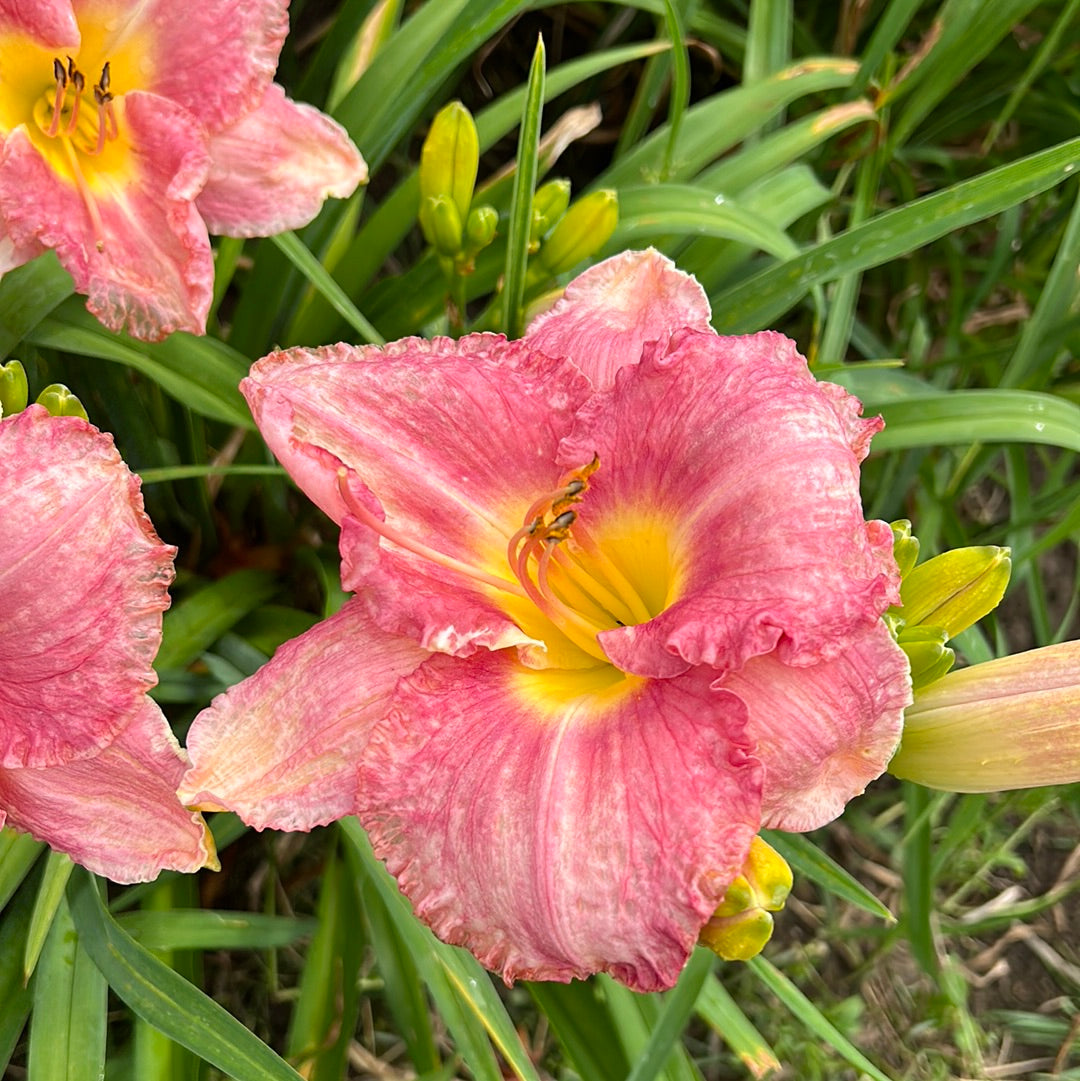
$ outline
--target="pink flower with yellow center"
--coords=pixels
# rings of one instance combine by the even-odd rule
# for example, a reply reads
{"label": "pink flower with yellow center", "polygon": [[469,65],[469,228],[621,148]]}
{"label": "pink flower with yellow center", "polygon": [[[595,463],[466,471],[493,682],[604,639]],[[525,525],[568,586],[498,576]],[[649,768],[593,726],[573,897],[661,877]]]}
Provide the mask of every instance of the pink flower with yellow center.
{"label": "pink flower with yellow center", "polygon": [[180,791],[191,804],[232,808],[254,826],[301,830],[355,812],[422,918],[445,940],[466,946],[505,978],[568,979],[604,970],[639,991],[670,986],[744,862],[759,827],[806,830],[832,819],[890,760],[910,696],[907,663],[879,616],[899,595],[889,527],[862,519],[858,466],[880,421],[859,419],[859,403],[838,387],[816,383],[790,341],[774,333],[724,339],[713,332],[701,287],[654,252],[630,252],[586,271],[520,342],[494,335],[278,352],[257,363],[242,387],[267,442],[305,492],[341,526],[342,583],[356,594],[337,614],[283,648],[265,668],[215,701],[193,724],[187,745],[194,764]]}
{"label": "pink flower with yellow center", "polygon": [[286,0],[209,0],[195,4],[161,0],[0,0],[0,272],[19,265],[53,248],[94,314],[108,327],[153,340],[179,329],[203,333],[213,287],[213,264],[207,231],[232,236],[266,236],[303,225],[315,216],[327,196],[347,196],[367,177],[364,162],[341,128],[315,108],[291,102],[272,80],[288,25]]}
{"label": "pink flower with yellow center", "polygon": [[202,817],[182,807],[175,791],[188,763],[158,706],[145,693],[157,681],[151,665],[159,645],[175,550],[160,542],[143,510],[138,480],[127,470],[110,439],[78,417],[53,417],[37,405],[0,421],[0,824],[30,833],[94,871],[122,883],[153,879],[164,867],[189,872],[217,861]]}

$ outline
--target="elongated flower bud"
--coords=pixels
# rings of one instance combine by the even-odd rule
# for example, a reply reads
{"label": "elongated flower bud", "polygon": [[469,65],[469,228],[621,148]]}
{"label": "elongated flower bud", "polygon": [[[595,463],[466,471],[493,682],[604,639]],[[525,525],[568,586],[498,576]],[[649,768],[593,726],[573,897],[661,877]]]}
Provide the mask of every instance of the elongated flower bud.
{"label": "elongated flower bud", "polygon": [[1001,600],[1010,576],[1011,566],[1010,551],[1006,548],[987,546],[962,548],[945,552],[915,567],[904,577],[901,588],[902,608],[901,615],[907,626],[920,625],[941,627],[951,639],[994,609]]}
{"label": "elongated flower bud", "polygon": [[571,184],[567,179],[557,179],[546,183],[536,190],[532,203],[531,212],[529,247],[530,251],[538,250],[541,239],[566,212],[570,202]]}
{"label": "elongated flower bud", "polygon": [[429,199],[445,197],[452,201],[460,222],[466,221],[473,195],[479,160],[479,145],[476,127],[470,112],[458,101],[448,104],[436,114],[422,149],[419,176],[421,203]]}
{"label": "elongated flower bud", "polygon": [[19,361],[13,359],[4,364],[0,365],[0,417],[7,416],[21,411],[26,407],[28,400],[28,383],[24,368]]}
{"label": "elongated flower bud", "polygon": [[457,256],[461,252],[463,237],[462,221],[454,202],[447,196],[441,195],[428,198],[421,203],[419,220],[424,236],[440,255],[450,258]]}
{"label": "elongated flower bud", "polygon": [[951,672],[916,695],[915,703],[906,710],[902,744],[887,768],[893,775],[947,791],[984,792],[1080,781],[1080,642],[1072,641],[1010,656]]}
{"label": "elongated flower bud", "polygon": [[544,269],[552,276],[568,271],[603,247],[614,231],[618,220],[618,199],[616,191],[605,189],[591,193],[571,205],[541,249],[538,258]]}

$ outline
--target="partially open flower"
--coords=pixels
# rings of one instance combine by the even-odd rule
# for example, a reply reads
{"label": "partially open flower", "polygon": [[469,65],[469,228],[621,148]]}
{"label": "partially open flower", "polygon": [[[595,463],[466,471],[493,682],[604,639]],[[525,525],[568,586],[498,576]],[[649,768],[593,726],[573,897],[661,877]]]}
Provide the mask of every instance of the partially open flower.
{"label": "partially open flower", "polygon": [[183,808],[175,792],[187,762],[158,706],[145,693],[157,681],[151,665],[160,643],[163,610],[168,607],[174,549],[160,542],[143,510],[138,480],[125,468],[110,439],[76,416],[51,417],[41,405],[0,420],[0,823],[31,833],[94,871],[121,882],[153,879],[162,868],[190,871],[215,862],[211,838],[200,816]]}
{"label": "partially open flower", "polygon": [[880,617],[899,595],[889,526],[864,520],[858,494],[859,464],[880,421],[860,418],[858,403],[838,387],[816,383],[792,343],[776,333],[718,338],[701,288],[655,252],[630,252],[588,270],[519,343],[494,335],[280,352],[259,361],[242,387],[265,439],[306,493],[341,525],[342,583],[357,595],[336,615],[284,648],[257,674],[219,698],[192,723],[183,796],[199,805],[229,807],[258,827],[305,828],[355,810],[422,919],[505,976],[564,980],[604,970],[640,991],[670,986],[744,864],[759,826],[803,830],[826,823],[883,768],[895,746],[909,692],[907,661]]}
{"label": "partially open flower", "polygon": [[53,248],[80,292],[88,293],[88,309],[108,327],[153,340],[178,329],[203,333],[212,291],[213,265],[207,231],[234,236],[269,235],[310,222],[328,195],[348,196],[367,175],[363,160],[340,127],[313,107],[292,103],[272,80],[287,26],[287,0],[204,0],[194,5],[175,0],[40,0],[34,3],[0,0],[0,272]]}

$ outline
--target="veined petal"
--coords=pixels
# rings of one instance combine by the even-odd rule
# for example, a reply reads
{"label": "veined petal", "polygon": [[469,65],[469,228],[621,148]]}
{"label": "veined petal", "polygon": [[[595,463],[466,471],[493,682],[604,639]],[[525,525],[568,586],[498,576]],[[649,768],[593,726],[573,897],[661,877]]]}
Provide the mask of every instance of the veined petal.
{"label": "veined petal", "polygon": [[638,991],[672,986],[706,922],[744,860],[757,826],[760,774],[743,732],[745,711],[737,698],[711,688],[702,672],[662,682],[628,678],[607,665],[583,672],[531,672],[506,651],[459,659],[437,654],[400,685],[389,719],[373,731],[360,774],[360,817],[375,847],[423,919],[446,941],[466,946],[503,977],[566,980],[604,970]]}
{"label": "veined petal", "polygon": [[903,651],[896,645],[884,623],[878,620],[837,657],[809,667],[791,668],[772,654],[753,658],[740,670],[724,678],[721,685],[744,701],[749,715],[748,734],[755,740],[755,755],[764,765],[762,827],[792,831],[816,829],[838,816],[847,802],[883,772],[899,741],[906,706],[912,701]]}
{"label": "veined petal", "polygon": [[598,390],[610,388],[619,367],[638,363],[645,342],[657,341],[666,346],[673,333],[685,327],[708,331],[711,312],[707,296],[695,279],[678,270],[670,260],[653,249],[622,252],[586,270],[568,285],[563,296],[552,308],[532,322],[524,338],[535,348],[553,356],[570,356]]}
{"label": "veined petal", "polygon": [[93,871],[121,883],[153,880],[163,868],[189,873],[216,862],[212,841],[201,816],[184,809],[174,792],[186,762],[159,708],[145,696],[138,710],[113,742],[89,757],[59,765],[31,768],[0,769],[0,805],[7,814],[8,825],[39,838]]}
{"label": "veined petal", "polygon": [[0,164],[0,216],[16,245],[38,244],[54,249],[80,291],[88,294],[87,307],[110,329],[126,329],[141,338],[156,339],[180,329],[202,334],[212,292],[213,266],[206,229],[192,201],[204,184],[209,166],[203,130],[186,111],[168,100],[134,92],[117,101],[121,136],[128,144],[128,153],[117,155],[113,165],[84,178],[83,187],[55,172],[36,148],[23,128],[8,137]]}
{"label": "veined petal", "polygon": [[[633,535],[635,521],[647,522],[670,574],[666,598],[652,620],[603,632],[599,639],[611,660],[625,670],[644,675],[669,675],[677,665],[707,664],[724,672],[738,669],[748,658],[776,650],[784,664],[807,665],[834,656],[871,624],[898,595],[891,531],[883,522],[864,522],[859,493],[859,460],[868,434],[881,426],[877,418],[853,424],[854,401],[834,387],[823,392],[788,338],[769,332],[733,339],[689,330],[676,335],[668,348],[647,349],[641,365],[620,369],[613,390],[599,393],[577,413],[574,432],[560,447],[559,462],[568,466],[597,451],[601,462],[579,514],[580,525],[598,540],[619,531]],[[636,576],[648,577],[644,562]]]}
{"label": "veined petal", "polygon": [[288,0],[203,0],[191,5],[171,0],[140,0],[139,4],[113,0],[74,0],[74,8],[84,35],[84,48],[94,56],[94,64],[85,64],[95,73],[108,58],[130,54],[138,60],[113,72],[114,84],[120,94],[134,89],[150,91],[179,103],[211,131],[220,130],[257,106],[266,85],[272,81],[281,47],[288,32]]}
{"label": "veined petal", "polygon": [[892,774],[934,788],[960,792],[991,792],[1080,781],[1080,642],[1069,641],[953,671],[918,692],[915,704],[906,712],[902,746],[888,766]]}
{"label": "veined petal", "polygon": [[[415,636],[421,645],[432,649],[444,634],[468,651],[470,641],[493,648],[525,639],[491,599],[501,588],[483,584],[474,574],[492,576],[517,588],[506,558],[507,544],[534,499],[557,486],[561,474],[554,458],[559,439],[568,431],[577,405],[588,395],[588,383],[569,362],[552,359],[500,336],[478,334],[457,341],[406,339],[384,349],[338,346],[314,350],[299,349],[273,354],[256,364],[241,386],[267,444],[310,498],[345,528],[342,535],[343,585],[369,596],[385,629]],[[367,514],[412,542],[456,562],[455,567],[409,551],[375,533],[360,521]],[[338,469],[350,470],[348,485],[352,506],[345,505]],[[442,597],[440,613],[432,616],[433,597]]]}
{"label": "veined petal", "polygon": [[45,766],[88,755],[108,744],[129,721],[148,689],[157,682],[152,664],[161,640],[162,612],[168,607],[175,549],[161,543],[144,512],[139,483],[122,462],[111,439],[76,417],[52,418],[41,406],[33,406],[0,422],[0,670],[0,767]]}
{"label": "veined petal", "polygon": [[230,126],[210,136],[211,171],[207,184],[196,203],[211,233],[240,237],[268,236],[305,225],[315,217],[327,196],[346,197],[368,178],[366,164],[342,127],[314,107],[290,101],[279,84],[269,84],[259,106]]}
{"label": "veined petal", "polygon": [[69,0],[37,0],[33,3],[28,3],[24,0],[0,0],[0,35],[13,31],[21,32],[32,38],[40,45],[53,48],[77,49],[80,38],[79,28]]}
{"label": "veined petal", "polygon": [[192,723],[186,742],[192,766],[181,782],[179,796],[185,803],[207,809],[231,809],[256,829],[306,830],[356,812],[356,772],[373,724],[384,716],[397,681],[415,669],[428,654],[407,639],[382,633],[363,616],[361,603],[353,599],[335,615],[280,648],[270,662],[252,676],[216,698]]}

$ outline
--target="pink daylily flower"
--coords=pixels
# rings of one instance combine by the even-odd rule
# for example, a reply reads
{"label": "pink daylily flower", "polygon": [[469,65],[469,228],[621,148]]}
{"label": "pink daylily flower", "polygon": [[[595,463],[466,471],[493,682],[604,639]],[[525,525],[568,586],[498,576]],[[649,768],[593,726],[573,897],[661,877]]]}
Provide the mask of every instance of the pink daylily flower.
{"label": "pink daylily flower", "polygon": [[159,645],[175,550],[159,541],[143,509],[138,480],[128,471],[108,437],[77,417],[53,417],[37,405],[0,421],[0,719],[0,823],[32,834],[96,872],[120,882],[151,880],[165,867],[188,872],[216,862],[212,842],[201,816],[184,808],[175,791],[188,763],[159,708],[145,692],[157,682],[151,665]]}
{"label": "pink daylily flower", "polygon": [[213,288],[213,261],[207,232],[240,237],[272,235],[310,222],[327,196],[347,197],[366,177],[365,163],[342,129],[316,109],[290,101],[272,79],[288,27],[287,0],[206,0],[195,5],[173,0],[0,0],[0,273],[53,248],[95,316],[112,329],[155,341],[178,329],[203,334]]}
{"label": "pink daylily flower", "polygon": [[277,352],[258,362],[242,386],[264,438],[305,492],[341,526],[342,582],[356,597],[195,718],[187,743],[193,766],[180,791],[189,804],[233,809],[256,827],[303,829],[355,812],[420,916],[446,941],[466,946],[505,978],[568,979],[602,971],[643,992],[672,985],[762,826],[803,831],[825,823],[882,771],[896,745],[910,692],[906,660],[879,617],[899,593],[890,529],[864,520],[858,493],[859,464],[880,421],[860,419],[858,402],[838,387],[816,383],[792,342],[773,332],[726,339],[710,330],[708,302],[697,283],[652,251],[626,253],[586,271],[520,342],[480,333],[455,341],[406,339],[380,349],[345,346]]}

